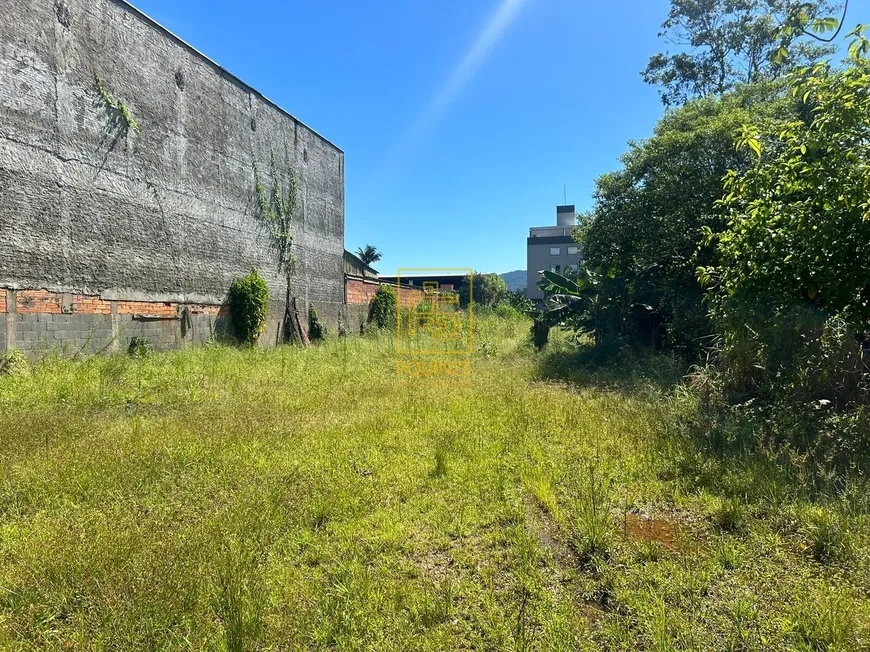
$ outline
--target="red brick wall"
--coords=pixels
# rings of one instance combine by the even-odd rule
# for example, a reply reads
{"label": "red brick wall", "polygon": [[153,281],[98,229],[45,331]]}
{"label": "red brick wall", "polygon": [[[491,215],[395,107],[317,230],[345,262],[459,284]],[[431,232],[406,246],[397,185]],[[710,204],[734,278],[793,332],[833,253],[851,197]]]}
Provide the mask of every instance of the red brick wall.
{"label": "red brick wall", "polygon": [[346,303],[360,305],[369,303],[381,285],[373,281],[365,281],[358,279],[348,277],[345,281],[346,285]]}
{"label": "red brick wall", "polygon": [[139,315],[151,317],[173,317],[179,314],[178,303],[119,301],[117,305],[118,314],[122,314]]}
{"label": "red brick wall", "polygon": [[398,291],[399,305],[403,307],[413,307],[420,299],[424,294],[423,288],[418,288],[400,287]]}
{"label": "red brick wall", "polygon": [[[372,299],[382,284],[374,281],[365,281],[361,279],[347,277],[345,282],[346,284],[346,304],[363,305],[368,304]],[[422,296],[424,292],[422,288],[412,288],[403,286],[399,288],[397,293],[400,305],[407,307],[415,302],[411,299],[416,299]],[[396,291],[396,286],[391,283],[383,283]]]}
{"label": "red brick wall", "polygon": [[35,313],[44,314],[62,314],[62,295],[42,290],[20,290],[17,294],[17,310],[19,314],[31,314]]}
{"label": "red brick wall", "polygon": [[[112,301],[102,300],[99,296],[79,295],[67,295],[68,304],[64,306],[64,294],[41,290],[18,290],[16,305],[18,314],[91,314],[110,315],[112,310]],[[117,313],[121,315],[139,315],[147,317],[178,317],[180,304],[171,302],[117,301]],[[193,305],[188,307],[191,313],[197,315],[214,315],[225,314],[225,310],[219,305]],[[5,288],[0,288],[0,313],[7,313],[7,296]]]}
{"label": "red brick wall", "polygon": [[85,296],[81,295],[74,295],[72,303],[73,313],[96,314],[102,314],[107,315],[111,314],[111,302],[102,300],[98,297]]}

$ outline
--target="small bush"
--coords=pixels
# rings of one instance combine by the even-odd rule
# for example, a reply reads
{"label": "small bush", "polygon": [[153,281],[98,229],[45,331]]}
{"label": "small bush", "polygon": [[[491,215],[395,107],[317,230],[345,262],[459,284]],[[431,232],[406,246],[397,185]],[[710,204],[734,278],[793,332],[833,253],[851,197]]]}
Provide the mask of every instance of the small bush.
{"label": "small bush", "polygon": [[728,499],[722,499],[712,515],[715,525],[722,530],[726,531],[735,532],[741,531],[744,527],[746,522],[746,509],[738,498],[734,497]]}
{"label": "small bush", "polygon": [[153,346],[147,338],[137,337],[133,337],[129,344],[127,352],[131,357],[141,358],[147,356],[153,352]]}
{"label": "small bush", "polygon": [[807,540],[811,551],[815,559],[820,562],[838,561],[847,562],[851,559],[853,552],[848,524],[835,510],[816,506],[807,508],[803,517],[799,530]]}
{"label": "small bush", "polygon": [[391,328],[395,326],[397,318],[397,311],[398,303],[396,294],[392,287],[385,285],[381,285],[371,302],[368,319],[368,323],[375,325],[378,328]]}
{"label": "small bush", "polygon": [[518,310],[509,304],[501,303],[494,307],[494,314],[499,317],[505,319],[519,319],[522,315]]}
{"label": "small bush", "polygon": [[8,352],[0,355],[0,375],[20,375],[26,373],[29,369],[29,365],[22,351],[18,350],[12,350]]}
{"label": "small bush", "polygon": [[269,293],[266,283],[258,273],[256,269],[252,269],[251,273],[240,279],[235,280],[230,288],[228,300],[231,318],[237,338],[242,342],[249,344],[255,344],[266,327]]}
{"label": "small bush", "polygon": [[740,566],[741,562],[740,552],[736,544],[725,537],[721,537],[713,543],[712,547],[713,559],[725,570],[730,571],[734,570]]}
{"label": "small bush", "polygon": [[431,474],[432,477],[442,477],[446,475],[447,471],[447,459],[446,452],[441,449],[437,449],[435,455],[435,464]]}
{"label": "small bush", "polygon": [[319,320],[315,307],[312,304],[309,308],[308,321],[308,334],[311,341],[323,340],[326,336],[327,331],[324,325]]}
{"label": "small bush", "polygon": [[574,547],[584,560],[590,560],[593,556],[607,556],[611,544],[612,534],[612,506],[609,495],[613,482],[612,478],[602,477],[595,464],[590,464],[586,470],[588,474],[587,481],[581,483],[579,498],[576,503],[573,523]]}

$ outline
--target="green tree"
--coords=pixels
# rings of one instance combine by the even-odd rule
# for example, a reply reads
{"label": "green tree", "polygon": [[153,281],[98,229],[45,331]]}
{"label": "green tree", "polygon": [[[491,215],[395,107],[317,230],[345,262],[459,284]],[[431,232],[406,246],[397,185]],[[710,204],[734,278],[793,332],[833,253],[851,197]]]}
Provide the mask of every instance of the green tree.
{"label": "green tree", "polygon": [[471,299],[476,304],[484,306],[492,306],[508,297],[508,291],[506,283],[498,274],[490,273],[472,272],[474,273],[465,277],[458,290],[460,304],[463,308],[468,306]]}
{"label": "green tree", "polygon": [[[703,280],[717,285],[723,297],[720,313],[742,301],[762,302],[767,308],[781,311],[802,303],[830,315],[840,317],[861,330],[870,330],[870,65],[864,55],[868,43],[860,38],[852,49],[852,62],[843,71],[823,63],[790,78],[791,93],[803,107],[804,120],[789,120],[776,125],[758,125],[744,128],[738,144],[745,151],[753,153],[754,165],[742,172],[730,171],[725,183],[728,194],[722,202],[728,213],[727,228],[718,237],[719,266],[700,270]],[[862,37],[862,28],[853,33]]]}
{"label": "green tree", "polygon": [[734,89],[738,84],[778,79],[791,70],[815,62],[835,50],[808,38],[838,22],[829,15],[839,12],[842,4],[817,0],[671,0],[671,8],[659,36],[684,50],[676,53],[666,52],[653,55],[642,75],[646,82],[660,86],[662,101],[667,105],[679,105],[692,98],[724,93]]}
{"label": "green tree", "polygon": [[370,265],[381,260],[383,255],[373,246],[367,244],[364,248],[362,247],[358,248],[356,254],[366,265]]}
{"label": "green tree", "polygon": [[727,221],[722,207],[716,204],[723,194],[722,179],[729,169],[746,170],[752,163],[751,152],[734,148],[734,137],[744,124],[771,120],[791,115],[790,103],[776,83],[742,87],[721,97],[700,98],[666,113],[648,140],[630,143],[630,150],[622,156],[623,169],[602,176],[596,181],[595,206],[589,215],[583,215],[574,236],[580,241],[585,265],[599,274],[604,301],[608,307],[609,331],[649,341],[664,336],[664,345],[689,352],[703,345],[712,329],[702,287],[696,277],[696,266],[714,263],[715,248],[705,244],[705,229],[720,231]]}

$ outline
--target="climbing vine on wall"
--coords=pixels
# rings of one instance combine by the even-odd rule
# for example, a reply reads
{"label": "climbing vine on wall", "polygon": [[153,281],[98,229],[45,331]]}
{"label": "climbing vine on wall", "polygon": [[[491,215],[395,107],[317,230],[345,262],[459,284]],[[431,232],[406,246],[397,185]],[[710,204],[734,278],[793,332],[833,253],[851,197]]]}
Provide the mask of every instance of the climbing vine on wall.
{"label": "climbing vine on wall", "polygon": [[289,162],[281,169],[277,166],[274,151],[270,154],[270,167],[271,185],[268,191],[264,185],[258,159],[255,155],[251,157],[259,212],[259,216],[269,227],[271,236],[279,252],[281,263],[289,273],[295,265],[295,258],[291,251],[293,240],[291,226],[297,207],[297,177]]}
{"label": "climbing vine on wall", "polygon": [[105,88],[102,80],[98,73],[94,74],[96,89],[110,111],[114,121],[116,121],[123,126],[125,132],[131,130],[139,132],[140,128],[132,113],[126,105],[119,99],[112,97]]}

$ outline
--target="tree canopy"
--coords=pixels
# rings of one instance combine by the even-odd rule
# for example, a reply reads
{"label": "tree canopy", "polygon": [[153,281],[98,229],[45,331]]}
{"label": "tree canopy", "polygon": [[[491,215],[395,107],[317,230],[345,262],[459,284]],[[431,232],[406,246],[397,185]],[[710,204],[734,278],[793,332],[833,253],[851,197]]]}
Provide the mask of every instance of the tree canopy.
{"label": "tree canopy", "polygon": [[[716,202],[723,196],[722,179],[729,170],[746,170],[752,162],[751,152],[734,148],[734,138],[745,123],[770,121],[792,113],[779,85],[770,83],[744,87],[721,97],[701,98],[666,113],[649,139],[630,143],[629,151],[622,156],[623,169],[603,175],[596,181],[595,208],[585,217],[575,236],[581,241],[585,264],[603,276],[602,286],[607,292],[619,294],[622,317],[630,320],[635,304],[646,306],[660,314],[667,344],[680,348],[696,348],[711,328],[695,270],[700,265],[713,264],[713,248],[704,244],[705,229],[719,232],[726,226],[725,212]],[[614,324],[616,330],[630,330],[630,325]]]}
{"label": "tree canopy", "polygon": [[788,120],[777,124],[744,127],[739,143],[745,151],[753,151],[754,164],[742,173],[732,170],[726,178],[723,205],[728,211],[728,226],[718,237],[719,267],[701,271],[707,282],[717,282],[726,298],[754,297],[771,307],[783,309],[796,303],[807,303],[826,313],[841,317],[863,330],[870,330],[870,63],[855,50],[850,66],[840,71],[825,63],[791,76],[791,93],[802,106],[805,119]]}
{"label": "tree canopy", "polygon": [[381,260],[383,255],[378,251],[376,247],[367,244],[365,247],[358,247],[356,254],[358,258],[367,265],[370,265]]}
{"label": "tree canopy", "polygon": [[811,38],[813,33],[832,28],[838,23],[832,16],[840,12],[844,5],[823,0],[806,1],[788,0],[671,0],[671,8],[659,35],[682,50],[675,53],[667,51],[653,55],[642,75],[646,82],[660,86],[662,100],[667,105],[679,105],[692,98],[723,94],[734,89],[738,84],[777,79],[798,67],[815,62],[834,51],[831,47]]}
{"label": "tree canopy", "polygon": [[463,307],[468,306],[471,301],[478,305],[491,306],[509,297],[506,283],[498,274],[475,272],[471,275],[466,276],[458,289],[460,303]]}

